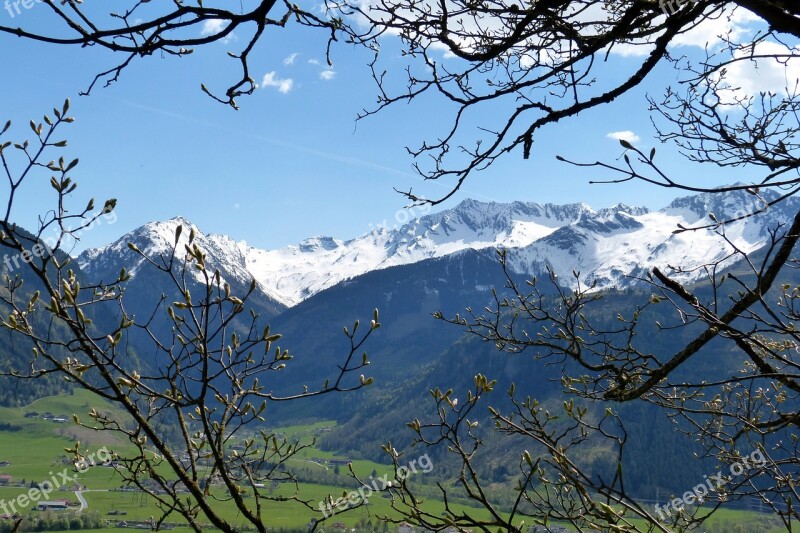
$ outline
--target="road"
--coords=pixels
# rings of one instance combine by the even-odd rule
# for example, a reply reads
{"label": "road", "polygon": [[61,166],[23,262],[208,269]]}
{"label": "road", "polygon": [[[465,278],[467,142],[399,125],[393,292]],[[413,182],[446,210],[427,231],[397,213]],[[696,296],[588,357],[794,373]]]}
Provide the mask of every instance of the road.
{"label": "road", "polygon": [[78,491],[75,491],[75,494],[81,505],[80,510],[79,508],[78,512],[81,512],[88,508],[88,504],[84,497],[81,490]]}
{"label": "road", "polygon": [[81,512],[88,508],[88,503],[83,495],[84,492],[108,492],[108,489],[85,489],[83,490],[74,491],[76,496],[81,505],[80,509],[76,512]]}

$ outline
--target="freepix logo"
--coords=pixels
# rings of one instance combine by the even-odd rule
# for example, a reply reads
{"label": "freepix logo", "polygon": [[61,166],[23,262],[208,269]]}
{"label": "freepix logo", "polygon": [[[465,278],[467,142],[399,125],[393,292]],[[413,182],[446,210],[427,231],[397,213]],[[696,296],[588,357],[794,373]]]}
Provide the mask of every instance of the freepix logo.
{"label": "freepix logo", "polygon": [[21,268],[21,263],[27,264],[31,264],[34,258],[42,258],[53,255],[53,250],[57,248],[63,250],[64,248],[74,244],[81,235],[103,224],[114,224],[117,220],[117,216],[115,210],[107,213],[101,212],[91,215],[95,220],[78,230],[74,230],[66,228],[59,238],[51,236],[42,239],[41,242],[35,244],[28,249],[24,249],[13,254],[5,253],[0,261],[5,267],[9,275],[15,270]]}
{"label": "freepix logo", "polygon": [[49,472],[50,478],[39,483],[37,487],[31,488],[26,492],[11,500],[0,500],[0,512],[6,515],[13,515],[42,500],[49,500],[52,492],[58,489],[74,484],[78,479],[80,474],[84,473],[92,466],[99,464],[105,464],[113,459],[112,453],[107,448],[103,447],[74,464],[76,474],[69,467],[57,473]]}
{"label": "freepix logo", "polygon": [[42,3],[42,0],[5,0],[4,5],[5,9],[12,18],[18,15],[21,15],[23,11],[21,10],[29,10],[33,8],[36,4]]}
{"label": "freepix logo", "polygon": [[[393,482],[388,479],[388,473],[376,479],[371,476],[369,482],[339,499],[319,502],[319,509],[322,513],[325,519],[337,513],[348,509],[357,506],[362,503],[367,503],[370,496],[374,493],[382,491],[392,487]],[[402,466],[397,469],[396,474],[397,481],[402,481],[414,474],[418,473],[418,466],[422,473],[430,473],[434,467],[428,453],[416,459],[410,461],[406,466]]]}
{"label": "freepix logo", "polygon": [[660,0],[659,4],[664,14],[668,16],[673,14],[677,12],[684,4],[694,3],[694,0]]}
{"label": "freepix logo", "polygon": [[708,498],[710,494],[716,492],[727,483],[735,477],[743,474],[750,469],[763,468],[767,463],[766,459],[760,450],[756,450],[746,457],[742,457],[740,461],[731,465],[730,470],[730,476],[726,477],[721,473],[704,476],[704,482],[695,486],[680,497],[676,497],[664,506],[655,505],[655,511],[662,522],[674,512],[680,512],[686,505],[701,504]]}

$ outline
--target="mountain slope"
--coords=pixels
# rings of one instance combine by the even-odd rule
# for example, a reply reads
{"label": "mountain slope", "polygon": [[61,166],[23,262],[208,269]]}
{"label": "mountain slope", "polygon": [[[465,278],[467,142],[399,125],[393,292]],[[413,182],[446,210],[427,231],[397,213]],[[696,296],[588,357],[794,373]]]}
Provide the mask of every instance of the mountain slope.
{"label": "mountain slope", "polygon": [[[248,289],[253,278],[246,266],[246,259],[235,242],[227,236],[212,235],[206,236],[195,226],[180,216],[166,221],[149,223],[123,236],[109,245],[99,248],[87,250],[78,257],[78,263],[85,274],[95,281],[108,281],[116,279],[121,268],[128,270],[132,277],[127,286],[129,309],[141,316],[152,312],[152,306],[158,302],[162,294],[168,295],[171,301],[179,299],[174,286],[166,276],[162,275],[140,255],[129,248],[127,243],[132,243],[143,253],[161,265],[170,255],[175,242],[176,229],[180,225],[184,226],[177,247],[176,257],[180,259],[185,255],[184,247],[189,241],[190,232],[194,231],[194,241],[206,255],[206,264],[209,272],[219,269],[223,281],[230,284],[233,294],[244,294]],[[275,316],[284,310],[285,306],[270,296],[260,285],[249,300],[249,306],[267,318]],[[202,282],[200,272],[190,268],[189,277],[196,285]]]}

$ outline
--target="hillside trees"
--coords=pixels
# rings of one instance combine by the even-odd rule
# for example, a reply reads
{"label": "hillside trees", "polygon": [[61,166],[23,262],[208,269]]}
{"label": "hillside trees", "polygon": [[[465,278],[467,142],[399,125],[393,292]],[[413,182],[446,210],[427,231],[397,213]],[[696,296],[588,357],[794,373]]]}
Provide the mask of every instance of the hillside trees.
{"label": "hillside trees", "polygon": [[[355,390],[372,383],[363,373],[370,362],[362,346],[380,325],[377,309],[368,326],[344,328],[348,349],[324,383],[313,383],[283,396],[272,392],[283,369],[292,364],[293,354],[278,344],[281,335],[272,331],[247,304],[257,282],[244,294],[233,294],[228,282],[207,262],[205,253],[194,241],[194,231],[179,225],[166,253],[147,255],[131,245],[162,276],[170,280],[179,297],[173,302],[165,295],[153,302],[150,314],[133,316],[126,306],[126,285],[132,274],[123,268],[114,280],[86,280],[59,247],[116,207],[114,198],[96,206],[93,198],[75,210],[76,171],[79,161],[57,156],[67,144],[59,131],[71,121],[68,101],[38,122],[30,121],[31,139],[12,141],[10,122],[0,132],[0,159],[8,200],[0,224],[0,247],[12,266],[3,269],[0,327],[11,332],[30,355],[4,361],[0,374],[19,380],[41,380],[51,375],[92,392],[122,409],[122,417],[94,410],[73,415],[76,425],[117,435],[126,444],[115,459],[116,468],[126,483],[143,491],[157,502],[162,514],[153,518],[153,528],[178,514],[197,532],[211,526],[223,531],[238,531],[243,523],[257,531],[266,531],[265,502],[272,500],[290,501],[316,510],[318,502],[305,500],[285,463],[308,446],[262,429],[273,405]],[[41,215],[38,226],[31,234],[17,227],[15,201],[32,179],[49,179],[56,196],[55,207]],[[146,358],[128,350],[129,337],[134,334],[148,339]],[[239,514],[241,523],[233,524],[220,512],[220,501],[231,502]],[[95,452],[76,443],[72,449],[77,464]],[[273,481],[295,486],[295,490],[273,495],[269,488]]]}

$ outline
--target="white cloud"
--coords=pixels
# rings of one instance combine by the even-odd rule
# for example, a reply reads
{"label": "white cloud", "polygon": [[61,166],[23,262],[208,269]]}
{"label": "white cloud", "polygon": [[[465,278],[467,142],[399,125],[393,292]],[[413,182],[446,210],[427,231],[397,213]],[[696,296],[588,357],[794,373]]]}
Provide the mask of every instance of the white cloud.
{"label": "white cloud", "polygon": [[527,54],[522,54],[519,58],[519,63],[520,67],[525,69],[529,69],[534,66],[535,62],[534,58],[530,55],[526,53]]}
{"label": "white cloud", "polygon": [[319,74],[320,78],[327,81],[333,79],[336,73],[333,69],[329,68],[325,70],[324,70]]}
{"label": "white cloud", "polygon": [[275,87],[280,93],[285,94],[289,93],[293,89],[294,81],[290,78],[282,79],[278,78],[275,71],[272,71],[265,74],[262,80],[261,87]]}
{"label": "white cloud", "polygon": [[296,59],[299,55],[299,53],[298,52],[294,52],[288,56],[283,60],[283,64],[287,66],[292,65],[294,64]]}
{"label": "white cloud", "polygon": [[201,36],[206,36],[213,35],[218,33],[222,30],[224,26],[224,22],[220,19],[209,19],[204,22],[201,32]]}
{"label": "white cloud", "polygon": [[616,43],[611,50],[611,53],[624,57],[644,57],[650,55],[655,46],[648,44],[643,45],[627,43]]}
{"label": "white cloud", "polygon": [[436,50],[442,52],[442,58],[448,59],[457,57],[452,51],[449,45],[447,45],[439,41],[434,41],[430,43],[431,49]]}
{"label": "white cloud", "polygon": [[[733,9],[726,9],[712,18],[706,18],[698,25],[685,32],[674,37],[669,44],[670,48],[691,47],[705,48],[707,46],[713,49],[717,47],[726,39],[738,40],[755,30],[754,26],[762,20],[747,9],[737,7]],[[611,49],[611,53],[623,57],[643,57],[649,55],[654,49],[653,41],[662,34],[658,33],[629,43],[615,43]],[[593,15],[605,11],[600,6],[594,10]],[[659,17],[659,22],[665,20]]]}
{"label": "white cloud", "polygon": [[712,47],[717,45],[725,39],[738,40],[752,31],[751,25],[762,20],[747,9],[736,8],[732,11],[727,9],[723,10],[722,14],[712,19],[707,17],[702,23],[685,33],[676,36],[671,43],[672,47],[693,46],[704,48],[708,45]]}
{"label": "white cloud", "polygon": [[636,144],[640,141],[640,137],[633,132],[628,130],[623,131],[611,132],[606,135],[607,138],[618,140],[624,140],[632,144]]}
{"label": "white cloud", "polygon": [[[215,35],[224,30],[226,26],[226,22],[221,19],[209,19],[204,22],[201,31],[201,36],[210,36]],[[227,43],[236,38],[235,35],[232,33],[222,38],[220,42]]]}
{"label": "white cloud", "polygon": [[[780,58],[765,57],[750,59],[750,52],[741,51],[735,55],[738,61],[731,63],[728,67],[724,78],[720,84],[721,88],[718,92],[721,103],[726,104],[732,104],[739,99],[757,96],[762,92],[772,92],[780,95],[784,95],[795,90],[797,81],[800,77],[800,47],[790,48],[778,43],[766,41],[757,44],[752,55],[757,56],[768,56],[773,55],[784,56]],[[789,55],[794,57],[785,57]]]}
{"label": "white cloud", "polygon": [[317,59],[313,59],[313,58],[308,60],[308,63],[314,65],[319,65],[321,64],[319,60]]}

